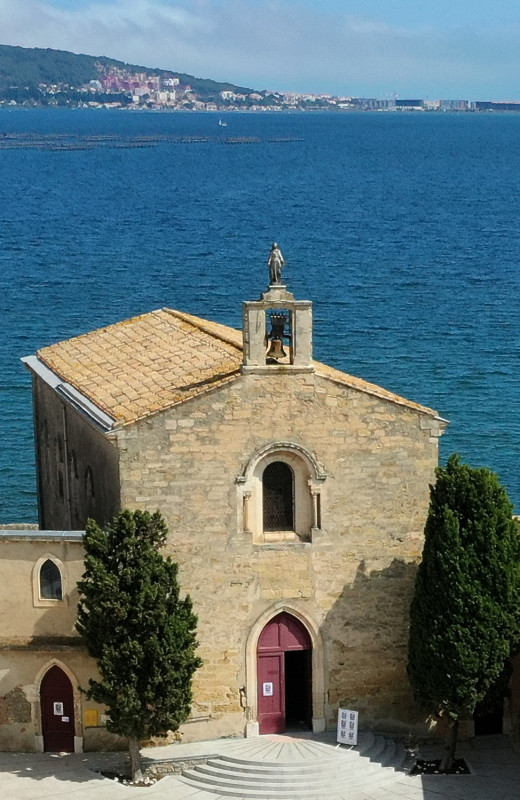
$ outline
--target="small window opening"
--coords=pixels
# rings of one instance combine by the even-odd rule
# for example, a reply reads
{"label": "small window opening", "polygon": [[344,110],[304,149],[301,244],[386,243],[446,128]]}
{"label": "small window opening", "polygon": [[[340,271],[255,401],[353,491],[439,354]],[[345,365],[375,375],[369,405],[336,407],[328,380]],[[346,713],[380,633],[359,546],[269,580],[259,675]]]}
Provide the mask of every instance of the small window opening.
{"label": "small window opening", "polygon": [[60,436],[58,436],[55,440],[56,447],[57,461],[60,463],[64,463],[64,455],[63,444]]}
{"label": "small window opening", "polygon": [[263,522],[265,531],[294,531],[294,477],[292,469],[286,463],[277,461],[270,464],[264,470],[262,479],[263,487]]}
{"label": "small window opening", "polygon": [[89,465],[85,473],[85,483],[87,498],[94,498],[95,496],[94,486],[93,473]]}
{"label": "small window opening", "polygon": [[42,424],[40,429],[41,431],[41,440],[48,449],[50,445],[49,437],[49,433],[47,420],[44,420]]}
{"label": "small window opening", "polygon": [[43,564],[40,570],[40,599],[47,599],[62,600],[62,584],[60,571],[56,564],[48,558]]}
{"label": "small window opening", "polygon": [[77,460],[76,455],[74,450],[72,450],[69,455],[70,467],[70,473],[74,479],[78,479],[78,471]]}

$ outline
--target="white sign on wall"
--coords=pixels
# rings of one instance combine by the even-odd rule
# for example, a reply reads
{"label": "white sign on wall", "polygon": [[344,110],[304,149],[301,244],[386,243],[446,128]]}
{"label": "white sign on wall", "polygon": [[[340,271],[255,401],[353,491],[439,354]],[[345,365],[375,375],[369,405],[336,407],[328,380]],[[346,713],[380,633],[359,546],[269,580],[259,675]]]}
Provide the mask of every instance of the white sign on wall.
{"label": "white sign on wall", "polygon": [[56,716],[63,716],[64,714],[64,703],[62,702],[54,702],[53,705],[53,714]]}
{"label": "white sign on wall", "polygon": [[273,683],[271,682],[265,682],[267,683],[263,683],[263,696],[267,697],[268,696],[273,696]]}
{"label": "white sign on wall", "polygon": [[358,712],[356,711],[340,708],[338,711],[337,736],[337,741],[342,744],[357,745],[358,731]]}

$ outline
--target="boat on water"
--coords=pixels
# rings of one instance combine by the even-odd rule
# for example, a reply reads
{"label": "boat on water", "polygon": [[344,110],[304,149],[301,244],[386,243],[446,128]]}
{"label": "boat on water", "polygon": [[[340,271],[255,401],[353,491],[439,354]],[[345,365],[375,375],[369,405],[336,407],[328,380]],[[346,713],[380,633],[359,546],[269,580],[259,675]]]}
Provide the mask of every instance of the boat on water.
{"label": "boat on water", "polygon": [[218,125],[222,127],[227,127],[227,122],[223,122],[221,118],[219,116],[219,120]]}

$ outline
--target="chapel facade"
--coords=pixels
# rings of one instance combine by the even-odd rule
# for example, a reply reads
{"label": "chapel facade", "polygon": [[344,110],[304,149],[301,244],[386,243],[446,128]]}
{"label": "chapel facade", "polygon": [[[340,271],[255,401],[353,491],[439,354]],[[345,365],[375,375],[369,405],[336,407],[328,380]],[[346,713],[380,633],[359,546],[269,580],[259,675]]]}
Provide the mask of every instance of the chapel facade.
{"label": "chapel facade", "polygon": [[[160,510],[170,527],[166,550],[178,563],[182,591],[190,594],[198,620],[199,654],[204,664],[195,676],[193,714],[182,730],[184,741],[308,728],[318,732],[335,725],[338,706],[359,710],[362,728],[401,734],[424,730],[424,719],[414,703],[406,675],[408,615],[432,482],[438,461],[438,441],[447,423],[433,410],[312,359],[312,302],[296,300],[277,274],[259,300],[244,303],[242,332],[166,307],[45,348],[23,360],[33,376],[40,530],[0,532],[0,546],[18,560],[17,591],[5,599],[12,613],[3,622],[0,679],[0,749],[50,750],[62,724],[70,727],[66,749],[93,749],[120,745],[104,728],[104,712],[80,693],[96,670],[74,630],[77,583],[82,571],[81,531],[90,516],[103,525],[122,508]],[[29,579],[31,589],[20,607],[19,594]],[[62,704],[66,685],[70,712]],[[49,723],[58,729],[49,739]]]}

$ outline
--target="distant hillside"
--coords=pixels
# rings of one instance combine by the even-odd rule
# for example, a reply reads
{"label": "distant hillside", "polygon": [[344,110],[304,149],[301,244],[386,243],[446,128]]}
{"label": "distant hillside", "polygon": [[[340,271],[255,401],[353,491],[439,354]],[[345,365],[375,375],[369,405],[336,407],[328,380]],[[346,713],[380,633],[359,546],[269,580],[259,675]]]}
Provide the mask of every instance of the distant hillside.
{"label": "distant hillside", "polygon": [[47,85],[55,84],[78,88],[115,70],[131,73],[142,72],[150,76],[175,77],[183,84],[189,84],[196,94],[203,98],[216,96],[222,91],[249,94],[252,90],[229,83],[223,83],[172,71],[129,64],[102,56],[98,57],[58,50],[38,48],[27,48],[0,44],[0,92],[14,87],[22,89],[36,89],[41,84]]}

